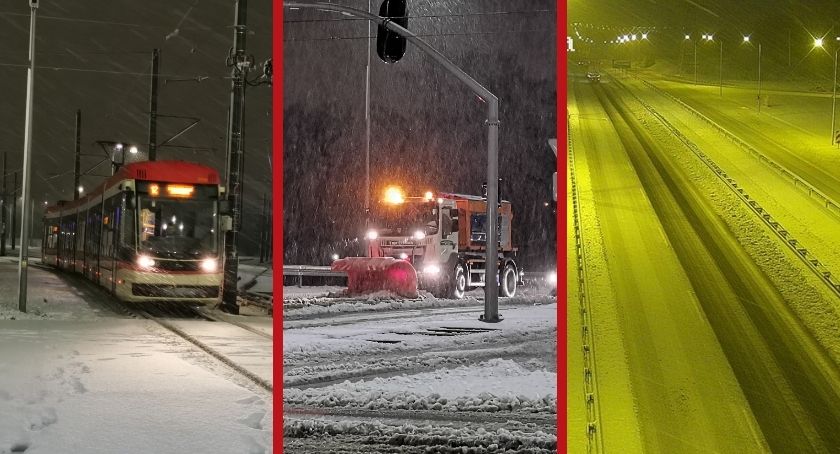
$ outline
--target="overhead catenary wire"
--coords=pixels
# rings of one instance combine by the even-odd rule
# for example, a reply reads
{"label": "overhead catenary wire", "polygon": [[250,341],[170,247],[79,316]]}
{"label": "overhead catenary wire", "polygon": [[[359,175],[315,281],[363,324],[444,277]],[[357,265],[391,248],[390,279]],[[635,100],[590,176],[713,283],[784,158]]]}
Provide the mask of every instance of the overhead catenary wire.
{"label": "overhead catenary wire", "polygon": [[[416,15],[411,15],[396,17],[391,18],[393,19],[401,18],[416,19],[452,18],[467,17],[492,16],[519,14],[553,13],[553,10],[544,9],[540,10],[506,11],[484,12],[464,13],[442,14]],[[367,19],[352,17],[343,17],[341,18],[319,19],[306,19],[284,20],[284,24],[306,23],[327,22],[358,21],[368,20]]]}
{"label": "overhead catenary wire", "polygon": [[[442,33],[416,34],[419,37],[432,37],[455,36],[484,35],[497,35],[519,33],[529,33],[552,32],[556,30],[547,28],[545,29],[509,30],[502,31],[482,32],[464,32]],[[332,36],[334,37],[316,38],[288,38],[284,39],[284,43],[295,42],[324,41],[358,40],[376,38],[376,36],[352,36],[340,37]]]}

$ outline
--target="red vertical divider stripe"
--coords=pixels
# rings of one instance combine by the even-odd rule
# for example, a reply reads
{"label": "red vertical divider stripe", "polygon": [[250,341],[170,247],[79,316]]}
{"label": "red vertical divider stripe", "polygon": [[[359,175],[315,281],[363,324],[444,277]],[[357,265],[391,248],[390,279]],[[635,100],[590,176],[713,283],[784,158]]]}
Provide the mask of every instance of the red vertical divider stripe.
{"label": "red vertical divider stripe", "polygon": [[272,257],[273,303],[280,302],[280,309],[273,311],[273,382],[274,387],[273,400],[273,442],[274,452],[283,453],[283,312],[282,308],[283,274],[282,270],[283,256],[283,4],[282,0],[274,0],[272,14],[273,19],[272,58],[273,68],[272,97],[272,186],[273,190],[272,205],[272,237],[273,253]]}
{"label": "red vertical divider stripe", "polygon": [[557,443],[558,453],[567,453],[567,447],[567,302],[567,252],[566,248],[567,226],[567,211],[566,174],[568,146],[567,133],[567,78],[566,74],[567,56],[566,36],[567,0],[557,0],[556,9],[556,64],[557,136],[558,147],[557,160],[557,207],[556,211],[557,285],[557,407]]}

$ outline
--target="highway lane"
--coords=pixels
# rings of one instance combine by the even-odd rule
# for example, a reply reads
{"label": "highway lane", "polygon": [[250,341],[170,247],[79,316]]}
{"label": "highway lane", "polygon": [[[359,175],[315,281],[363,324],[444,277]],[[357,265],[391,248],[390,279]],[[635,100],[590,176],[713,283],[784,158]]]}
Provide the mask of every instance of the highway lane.
{"label": "highway lane", "polygon": [[761,272],[744,249],[734,238],[725,223],[662,147],[631,112],[623,93],[602,85],[597,92],[619,133],[668,237],[681,263],[747,398],[749,405],[771,449],[781,452],[831,452],[840,446],[835,428],[840,424],[840,381],[837,367],[792,313],[770,279]]}
{"label": "highway lane", "polygon": [[[745,411],[746,401],[711,328],[703,315],[689,279],[673,249],[647,193],[650,189],[639,179],[628,155],[628,147],[639,147],[626,141],[634,136],[618,121],[609,104],[603,104],[598,93],[606,88],[577,79],[573,87],[580,113],[580,139],[577,143],[577,149],[589,166],[592,190],[592,204],[598,215],[599,230],[584,233],[602,235],[606,257],[607,276],[595,274],[608,279],[612,294],[602,304],[611,306],[619,315],[619,328],[605,333],[600,314],[593,315],[593,325],[599,342],[595,351],[599,373],[610,370],[611,357],[599,347],[607,336],[621,336],[626,351],[630,379],[643,450],[647,452],[761,452],[765,446],[751,413]],[[633,427],[613,420],[616,407],[603,380],[599,380],[602,390],[602,416],[606,450],[622,449],[617,434],[632,434]]]}

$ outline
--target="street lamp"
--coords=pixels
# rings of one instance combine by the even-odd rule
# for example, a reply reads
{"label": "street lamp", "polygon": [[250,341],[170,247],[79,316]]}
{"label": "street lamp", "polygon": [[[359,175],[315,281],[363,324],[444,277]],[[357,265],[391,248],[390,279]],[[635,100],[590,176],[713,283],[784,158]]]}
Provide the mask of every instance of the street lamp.
{"label": "street lamp", "polygon": [[[760,115],[761,101],[761,93],[762,89],[761,76],[761,65],[762,49],[760,41],[758,44],[758,85],[757,106],[757,110]],[[751,44],[751,38],[748,34],[743,37],[743,44]]]}
{"label": "street lamp", "polygon": [[[834,57],[834,72],[832,96],[832,110],[831,133],[831,144],[834,145],[835,143],[835,131],[836,109],[836,100],[837,78],[838,50],[840,52],[840,46],[836,46]],[[823,48],[824,43],[823,38],[816,38],[814,42],[815,47]]]}
{"label": "street lamp", "polygon": [[[719,75],[719,93],[722,97],[722,80],[723,58],[723,42],[724,41],[720,40],[720,52]],[[710,42],[714,41],[714,37],[713,34],[704,34],[703,39]]]}

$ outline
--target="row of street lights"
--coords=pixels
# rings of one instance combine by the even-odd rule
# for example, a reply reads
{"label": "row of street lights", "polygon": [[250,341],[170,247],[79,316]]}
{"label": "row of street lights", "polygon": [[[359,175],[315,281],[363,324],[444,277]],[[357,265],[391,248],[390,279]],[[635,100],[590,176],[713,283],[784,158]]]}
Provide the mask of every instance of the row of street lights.
{"label": "row of street lights", "polygon": [[[838,69],[838,54],[840,54],[840,37],[836,37],[838,43],[835,47],[834,58],[834,73],[832,87],[832,109],[831,132],[830,136],[832,146],[840,141],[840,134],[835,130],[836,126],[837,75]],[[757,82],[758,86],[757,103],[757,112],[761,112],[762,81],[761,76],[762,50],[761,43],[757,43],[758,53],[758,75]],[[722,97],[723,46],[723,41],[720,42],[719,85],[720,94]],[[694,45],[694,84],[697,85],[697,41],[693,41]],[[814,39],[814,48],[825,49],[826,43],[824,38],[819,37]],[[701,39],[705,41],[710,42],[714,40],[714,35],[710,34],[702,34]],[[742,44],[751,44],[752,42],[750,35],[744,35],[742,38]],[[687,33],[683,39],[690,41],[692,37]]]}

